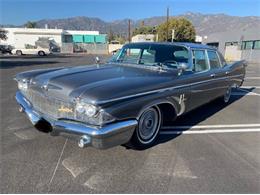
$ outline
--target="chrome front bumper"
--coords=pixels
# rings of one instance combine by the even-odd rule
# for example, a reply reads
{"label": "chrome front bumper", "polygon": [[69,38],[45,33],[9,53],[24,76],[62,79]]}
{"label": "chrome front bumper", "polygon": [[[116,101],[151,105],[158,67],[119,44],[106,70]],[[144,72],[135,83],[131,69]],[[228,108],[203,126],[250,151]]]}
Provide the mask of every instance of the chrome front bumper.
{"label": "chrome front bumper", "polygon": [[24,111],[34,126],[43,121],[47,123],[51,128],[51,135],[57,135],[65,133],[66,134],[72,134],[77,135],[81,137],[79,144],[79,147],[85,140],[85,145],[89,145],[97,148],[104,149],[123,144],[128,142],[133,134],[134,131],[137,124],[137,120],[130,120],[109,124],[105,126],[101,127],[92,127],[87,125],[83,123],[63,120],[55,120],[45,115],[40,113],[33,109],[33,105],[26,99],[20,91],[18,91],[15,97],[18,103],[21,107],[21,110]]}

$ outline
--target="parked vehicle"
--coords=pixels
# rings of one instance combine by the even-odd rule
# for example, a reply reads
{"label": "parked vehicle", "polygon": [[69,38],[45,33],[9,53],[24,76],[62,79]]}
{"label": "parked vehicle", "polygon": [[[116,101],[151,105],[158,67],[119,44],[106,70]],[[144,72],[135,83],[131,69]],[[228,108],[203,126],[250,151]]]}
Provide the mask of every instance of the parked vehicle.
{"label": "parked vehicle", "polygon": [[35,48],[23,48],[13,49],[12,52],[13,54],[20,55],[26,55],[28,54],[33,55],[37,55],[42,56],[49,55],[51,53],[49,49],[45,48],[42,48],[39,47]]}
{"label": "parked vehicle", "polygon": [[12,49],[12,46],[4,44],[1,44],[0,47],[0,54],[12,54],[12,51],[11,53]]}
{"label": "parked vehicle", "polygon": [[246,64],[243,60],[232,64],[227,64],[221,54],[214,48],[203,45],[187,43],[133,43],[125,45],[107,64],[64,68],[56,68],[35,70],[21,73],[16,76],[19,90],[16,94],[16,100],[21,107],[19,111],[24,111],[35,126],[40,130],[49,132],[53,135],[66,133],[79,135],[79,148],[90,145],[99,148],[107,148],[126,143],[128,146],[145,148],[152,145],[157,137],[163,123],[174,120],[178,117],[192,110],[217,98],[222,98],[224,103],[229,102],[232,87],[240,87],[244,81]]}

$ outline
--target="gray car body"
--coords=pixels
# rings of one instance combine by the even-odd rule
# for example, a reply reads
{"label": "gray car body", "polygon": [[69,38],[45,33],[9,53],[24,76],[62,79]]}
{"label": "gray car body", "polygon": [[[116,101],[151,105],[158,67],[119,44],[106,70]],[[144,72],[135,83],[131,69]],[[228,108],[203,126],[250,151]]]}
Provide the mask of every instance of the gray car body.
{"label": "gray car body", "polygon": [[[240,61],[229,65],[224,63],[222,68],[200,72],[185,71],[181,75],[179,70],[175,69],[171,69],[147,68],[146,66],[115,63],[109,63],[102,65],[95,65],[74,67],[37,70],[21,73],[16,76],[17,81],[25,78],[30,80],[30,88],[40,92],[47,96],[54,97],[66,101],[72,101],[76,98],[84,99],[85,101],[100,107],[120,121],[128,119],[137,119],[145,108],[154,105],[163,104],[167,104],[174,109],[176,116],[183,114],[217,98],[224,95],[229,86],[240,86],[244,80],[245,74],[245,61]],[[216,51],[216,49],[203,45],[186,43],[176,43],[172,45],[180,45],[186,47],[189,51],[190,58],[189,64],[191,67],[192,61],[192,49],[207,50],[211,50]],[[159,45],[169,45],[169,43],[134,43],[131,45],[140,44],[146,45],[149,44],[154,46]]]}

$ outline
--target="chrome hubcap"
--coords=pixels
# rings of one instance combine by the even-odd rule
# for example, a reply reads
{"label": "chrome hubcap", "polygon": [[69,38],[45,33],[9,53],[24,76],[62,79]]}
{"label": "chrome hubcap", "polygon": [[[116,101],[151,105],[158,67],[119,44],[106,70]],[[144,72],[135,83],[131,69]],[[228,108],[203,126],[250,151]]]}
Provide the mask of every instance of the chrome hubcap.
{"label": "chrome hubcap", "polygon": [[142,115],[139,120],[138,129],[138,134],[139,140],[143,143],[150,143],[156,136],[158,132],[160,125],[160,115],[158,111],[154,108],[149,108],[149,109],[145,111]]}
{"label": "chrome hubcap", "polygon": [[224,97],[224,101],[227,103],[229,101],[231,94],[231,87],[227,89],[229,90],[226,91],[226,93]]}

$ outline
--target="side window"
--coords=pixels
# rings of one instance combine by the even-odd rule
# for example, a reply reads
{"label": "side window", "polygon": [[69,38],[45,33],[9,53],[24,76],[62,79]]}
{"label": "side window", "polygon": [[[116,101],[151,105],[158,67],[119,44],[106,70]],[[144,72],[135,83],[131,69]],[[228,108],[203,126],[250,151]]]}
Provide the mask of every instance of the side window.
{"label": "side window", "polygon": [[193,57],[193,69],[195,72],[199,72],[204,71],[209,69],[209,67],[207,61],[205,50],[194,50],[192,51]]}
{"label": "side window", "polygon": [[208,51],[208,56],[210,64],[210,68],[212,69],[216,69],[221,68],[221,66],[217,53],[214,51]]}

